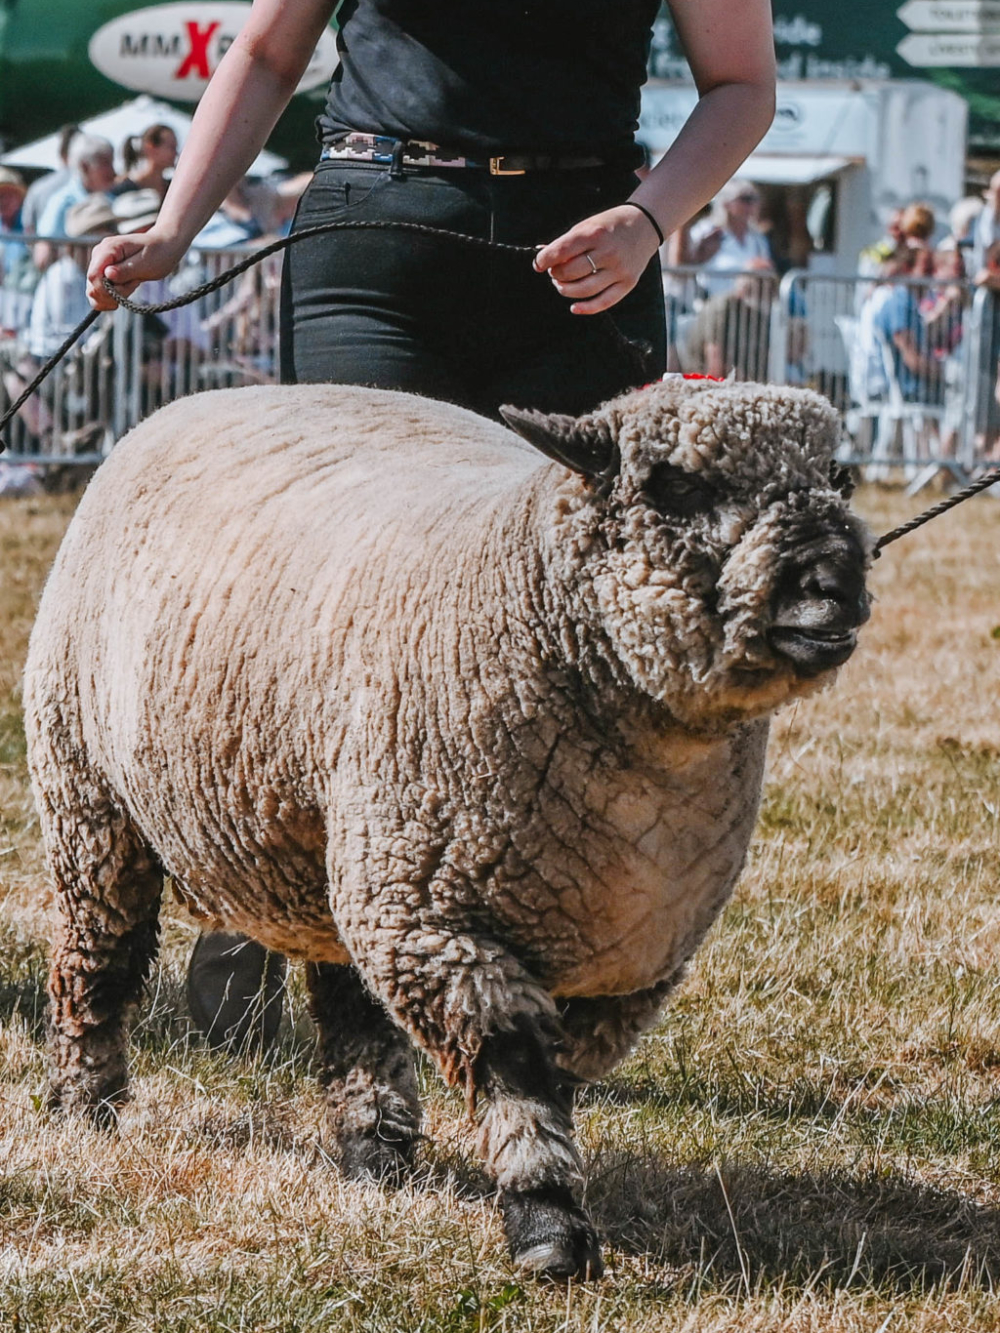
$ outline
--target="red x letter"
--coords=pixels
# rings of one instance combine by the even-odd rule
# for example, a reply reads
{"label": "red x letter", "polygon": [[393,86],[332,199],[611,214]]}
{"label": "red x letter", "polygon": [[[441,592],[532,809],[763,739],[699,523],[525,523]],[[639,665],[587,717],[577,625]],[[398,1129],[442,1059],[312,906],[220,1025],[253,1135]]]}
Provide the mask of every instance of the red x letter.
{"label": "red x letter", "polygon": [[202,30],[194,20],[185,22],[191,48],[174,75],[175,79],[182,79],[191,75],[208,80],[211,76],[208,58],[208,43],[221,24],[220,20],[209,24]]}

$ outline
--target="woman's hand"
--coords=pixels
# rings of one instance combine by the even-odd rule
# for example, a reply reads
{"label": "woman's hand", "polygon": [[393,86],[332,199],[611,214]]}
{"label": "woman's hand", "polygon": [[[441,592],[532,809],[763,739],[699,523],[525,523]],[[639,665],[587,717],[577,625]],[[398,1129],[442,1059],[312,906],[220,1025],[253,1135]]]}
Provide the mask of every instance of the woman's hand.
{"label": "woman's hand", "polygon": [[620,205],[582,221],[540,250],[532,262],[537,272],[548,272],[557,292],[573,302],[570,308],[573,314],[596,314],[614,305],[633,289],[659,246],[659,239],[651,222],[637,207]]}
{"label": "woman's hand", "polygon": [[253,162],[299,83],[334,8],[334,0],[256,0],[247,20],[223,57],[197,107],[186,142],[155,226],[146,234],[131,234],[102,241],[94,250],[88,271],[88,299],[96,309],[112,309],[115,303],[102,286],[105,275],[128,295],[140,282],[164,277],[178,265],[188,245]]}
{"label": "woman's hand", "polygon": [[162,278],[170,274],[180,261],[185,247],[174,242],[158,239],[154,228],[148,232],[108,237],[101,241],[93,250],[87,272],[87,296],[91,305],[97,310],[114,310],[117,304],[105,288],[103,280],[105,276],[120,289],[123,295],[128,296],[144,281]]}

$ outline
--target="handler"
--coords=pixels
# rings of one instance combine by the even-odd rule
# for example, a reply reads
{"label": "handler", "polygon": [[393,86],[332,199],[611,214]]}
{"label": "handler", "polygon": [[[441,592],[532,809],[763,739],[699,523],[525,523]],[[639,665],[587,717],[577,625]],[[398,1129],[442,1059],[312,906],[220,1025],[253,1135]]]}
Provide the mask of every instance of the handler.
{"label": "handler", "polygon": [[[774,104],[774,56],[769,0],[667,0],[701,96],[670,150],[640,182],[633,171],[643,158],[634,138],[658,0],[524,0],[515,6],[485,0],[330,0],[254,0],[251,14],[204,93],[157,222],[149,232],[106,239],[95,248],[88,273],[88,296],[96,308],[113,309],[103,275],[129,294],[142,280],[163,278],[176,267],[192,240],[256,157],[303,74],[322,31],[337,9],[339,62],[318,127],[324,148],[292,229],[338,220],[418,222],[507,243],[541,246],[533,259],[394,230],[334,232],[293,246],[284,262],[280,376],[284,382],[337,382],[403,390],[446,399],[494,416],[500,403],[580,413],[664,369],[665,333],[657,248],[729,180],[771,124]],[[189,987],[198,1022],[224,996],[214,1030],[241,1034],[240,1007],[260,984],[265,955],[255,946],[229,958],[230,937],[202,937]],[[650,351],[641,377],[625,341],[597,315],[612,310],[617,331]]]}

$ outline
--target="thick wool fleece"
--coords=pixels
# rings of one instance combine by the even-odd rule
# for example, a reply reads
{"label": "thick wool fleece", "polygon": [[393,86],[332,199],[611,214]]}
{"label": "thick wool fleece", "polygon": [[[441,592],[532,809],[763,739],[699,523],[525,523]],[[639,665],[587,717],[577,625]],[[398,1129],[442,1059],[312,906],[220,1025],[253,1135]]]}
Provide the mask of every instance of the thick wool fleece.
{"label": "thick wool fleece", "polygon": [[[643,1027],[728,897],[743,861],[758,805],[769,709],[810,687],[766,646],[767,607],[789,547],[819,522],[854,525],[827,479],[835,420],[819,398],[802,391],[664,384],[614,401],[593,419],[610,426],[621,452],[621,474],[606,500],[507,431],[464,410],[397,393],[328,386],[228,390],[178,401],[137,428],[102,466],[74,518],[43,597],[26,674],[26,711],[35,794],[67,910],[115,917],[115,898],[153,890],[130,874],[142,847],[151,851],[199,919],[312,961],[355,961],[374,992],[451,1077],[468,1068],[487,1032],[556,1015],[553,997],[618,996],[654,989],[595,1063],[605,1069]],[[653,509],[643,488],[663,461],[700,474],[719,496],[709,512],[674,520]]]}

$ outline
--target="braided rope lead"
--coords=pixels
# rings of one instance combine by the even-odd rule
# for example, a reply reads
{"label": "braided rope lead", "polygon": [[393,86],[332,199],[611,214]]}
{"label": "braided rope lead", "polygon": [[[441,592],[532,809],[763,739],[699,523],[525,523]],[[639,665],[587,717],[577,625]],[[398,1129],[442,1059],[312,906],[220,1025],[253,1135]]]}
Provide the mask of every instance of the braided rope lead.
{"label": "braided rope lead", "polygon": [[[457,240],[470,245],[513,254],[535,254],[541,246],[504,243],[417,223],[376,221],[349,221],[320,224],[305,228],[255,251],[245,259],[211,280],[174,299],[158,303],[145,303],[133,301],[121,294],[107,278],[103,278],[103,285],[118,305],[134,314],[157,314],[190,304],[226,285],[264,259],[302,240],[337,230],[361,230],[388,229],[401,230]],[[79,323],[0,418],[0,432],[4,429],[17,412],[46,379],[79,339],[104,312],[94,309]],[[617,337],[624,343],[628,342],[609,318],[607,322]]]}
{"label": "braided rope lead", "polygon": [[[507,243],[418,223],[395,221],[358,221],[326,222],[302,229],[255,251],[245,259],[211,280],[174,299],[158,303],[135,302],[120,293],[105,276],[102,284],[118,305],[134,314],[157,314],[192,303],[228,284],[256,264],[300,241],[335,231],[388,229],[453,240],[471,246],[509,254],[534,255],[542,246]],[[43,366],[18,398],[0,418],[0,432],[102,312],[93,309],[76,327],[56,352]],[[623,334],[606,310],[598,316],[616,344],[633,361],[638,379],[648,378],[647,351]]]}
{"label": "braided rope lead", "polygon": [[[325,223],[305,228],[255,251],[245,259],[208,282],[174,299],[158,303],[135,302],[118,292],[107,278],[103,279],[106,290],[120,306],[134,314],[157,314],[192,303],[228,284],[256,264],[302,240],[339,230],[363,230],[394,229],[458,241],[465,244],[511,254],[532,255],[541,247],[535,245],[515,245],[417,223],[361,220]],[[1000,468],[996,468],[955,494],[880,537],[874,545],[873,558],[878,559],[884,547],[1000,481]],[[0,419],[0,432],[102,312],[93,309],[77,326]],[[604,321],[616,342],[636,358],[641,356],[641,348],[623,335],[609,313],[604,311]]]}
{"label": "braided rope lead", "polygon": [[372,230],[385,229],[400,230],[460,241],[466,244],[512,254],[528,255],[536,253],[540,246],[510,244],[418,223],[385,221],[348,221],[319,224],[300,230],[253,252],[250,256],[210,281],[170,301],[149,304],[132,301],[117,292],[113,285],[105,278],[103,283],[111,296],[125,309],[135,314],[157,314],[195,301],[218,290],[257,263],[299,241],[337,230]]}
{"label": "braided rope lead", "polygon": [[879,558],[884,547],[919,528],[934,518],[939,516],[1000,481],[1000,466],[991,470],[953,495],[927,509],[908,522],[888,532],[878,539],[873,550],[873,559]]}

